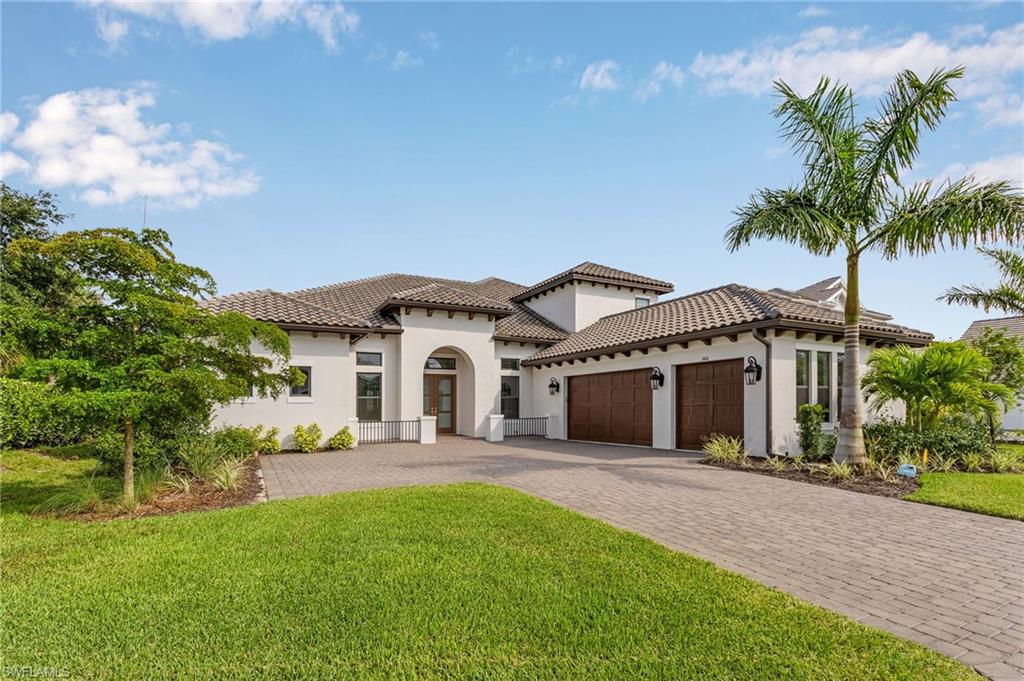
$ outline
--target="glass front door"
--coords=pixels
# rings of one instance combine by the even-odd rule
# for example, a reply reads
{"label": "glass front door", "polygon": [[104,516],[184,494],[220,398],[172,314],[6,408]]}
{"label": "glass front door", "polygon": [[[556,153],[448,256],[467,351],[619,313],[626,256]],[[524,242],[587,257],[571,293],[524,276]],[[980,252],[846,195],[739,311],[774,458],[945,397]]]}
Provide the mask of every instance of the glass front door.
{"label": "glass front door", "polygon": [[423,399],[423,406],[424,416],[437,416],[437,432],[451,434],[455,432],[455,376],[427,374],[424,376]]}

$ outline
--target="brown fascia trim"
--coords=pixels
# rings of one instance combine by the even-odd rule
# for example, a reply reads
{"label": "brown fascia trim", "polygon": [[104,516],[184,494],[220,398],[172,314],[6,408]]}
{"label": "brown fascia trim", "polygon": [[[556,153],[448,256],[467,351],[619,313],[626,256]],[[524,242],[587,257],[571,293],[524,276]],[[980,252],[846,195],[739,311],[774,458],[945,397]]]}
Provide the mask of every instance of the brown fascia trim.
{"label": "brown fascia trim", "polygon": [[274,324],[283,330],[290,331],[302,331],[326,333],[334,333],[354,335],[364,335],[372,333],[393,334],[401,334],[404,330],[399,328],[377,327],[343,327],[323,325],[301,324],[270,322]]}
{"label": "brown fascia trim", "polygon": [[523,336],[508,336],[496,335],[491,338],[497,342],[514,342],[519,343],[523,342],[530,343],[537,345],[550,346],[560,341],[556,340]]}
{"label": "brown fascia trim", "polygon": [[659,293],[669,293],[675,290],[674,286],[667,287],[649,284],[644,284],[589,275],[581,275],[577,274],[561,277],[545,285],[541,288],[530,289],[511,298],[512,302],[525,302],[562,285],[576,281],[585,281],[635,289],[644,293],[648,292]]}
{"label": "brown fascia trim", "polygon": [[491,315],[497,317],[511,316],[515,311],[511,309],[507,310],[472,306],[466,306],[438,303],[430,303],[419,301],[397,300],[390,300],[377,310],[382,311],[398,307],[404,307],[430,309],[436,309],[449,311]]}
{"label": "brown fascia trim", "polygon": [[537,366],[581,359],[598,357],[605,355],[664,346],[697,340],[708,339],[720,336],[726,336],[761,329],[772,328],[778,326],[778,320],[764,320],[753,322],[725,327],[721,327],[711,330],[700,331],[615,346],[583,351],[564,355],[548,357],[535,360],[528,359],[522,361],[520,365]]}
{"label": "brown fascia trim", "polygon": [[[865,329],[862,323],[861,328],[861,340],[884,341],[908,345],[914,347],[923,347],[928,345],[934,340],[934,336],[923,337],[915,335],[910,335],[894,331],[889,332],[872,329]],[[779,325],[780,331],[799,331],[829,333],[842,336],[844,329],[842,325],[838,326],[824,323],[806,322],[791,320],[783,320]]]}

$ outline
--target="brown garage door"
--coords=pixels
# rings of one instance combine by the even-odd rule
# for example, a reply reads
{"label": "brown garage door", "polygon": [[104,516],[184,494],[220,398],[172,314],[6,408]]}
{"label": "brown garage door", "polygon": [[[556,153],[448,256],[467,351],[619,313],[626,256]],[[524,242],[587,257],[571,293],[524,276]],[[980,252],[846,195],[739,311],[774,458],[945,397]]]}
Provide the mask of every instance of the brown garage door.
{"label": "brown garage door", "polygon": [[615,372],[569,377],[568,382],[568,408],[569,414],[568,439],[652,446],[653,402],[648,369],[632,371]]}
{"label": "brown garage door", "polygon": [[676,368],[676,421],[677,425],[676,448],[698,450],[713,433],[743,438],[743,393],[744,383],[742,359],[681,365]]}

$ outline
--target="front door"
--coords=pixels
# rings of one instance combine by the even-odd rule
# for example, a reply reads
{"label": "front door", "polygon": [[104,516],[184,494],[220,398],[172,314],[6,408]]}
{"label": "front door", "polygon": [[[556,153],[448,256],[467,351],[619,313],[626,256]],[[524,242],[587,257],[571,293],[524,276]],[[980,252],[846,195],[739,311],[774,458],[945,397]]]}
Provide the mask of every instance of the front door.
{"label": "front door", "polygon": [[424,416],[437,416],[437,432],[441,434],[451,434],[455,432],[455,375],[424,374],[423,403]]}

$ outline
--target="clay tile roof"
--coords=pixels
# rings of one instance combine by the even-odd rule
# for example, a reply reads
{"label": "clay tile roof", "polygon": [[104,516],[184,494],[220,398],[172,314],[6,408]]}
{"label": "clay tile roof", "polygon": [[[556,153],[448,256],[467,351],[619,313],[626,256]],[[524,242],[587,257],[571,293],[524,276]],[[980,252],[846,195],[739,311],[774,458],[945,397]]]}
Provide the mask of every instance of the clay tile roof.
{"label": "clay tile roof", "polygon": [[511,315],[499,319],[496,323],[494,337],[500,340],[532,340],[547,343],[558,342],[570,336],[569,332],[524,305],[520,303],[513,303],[514,311]]}
{"label": "clay tile roof", "polygon": [[962,336],[960,340],[969,341],[980,338],[983,330],[987,328],[996,330],[1005,329],[1008,334],[1019,337],[1024,345],[1024,316],[1013,316],[993,319],[977,320],[972,322]]}
{"label": "clay tile roof", "polygon": [[265,289],[216,297],[200,302],[201,305],[214,312],[232,311],[245,314],[257,320],[286,325],[295,325],[331,328],[369,328],[370,324],[365,320],[347,315],[300,300],[291,295]]}
{"label": "clay tile roof", "polygon": [[[763,291],[736,284],[730,284],[666,301],[645,308],[607,316],[564,340],[534,354],[524,364],[536,364],[554,359],[588,356],[615,349],[631,346],[656,345],[659,340],[682,336],[697,338],[714,336],[731,327],[760,322],[789,321],[793,327],[803,323],[834,326],[837,332],[842,332],[843,312],[832,307],[785,294]],[[927,333],[873,319],[864,319],[861,328],[917,344],[927,343],[933,337]]]}
{"label": "clay tile roof", "polygon": [[538,294],[567,282],[576,281],[589,281],[622,285],[629,285],[662,293],[670,292],[675,289],[672,283],[590,262],[585,262],[547,279],[515,295],[512,300],[519,301],[528,299]]}
{"label": "clay tile roof", "polygon": [[502,313],[511,313],[513,309],[510,303],[492,299],[474,291],[457,287],[447,283],[433,282],[420,286],[391,293],[381,306],[382,309],[406,303],[412,303],[442,306],[448,308],[466,309]]}

